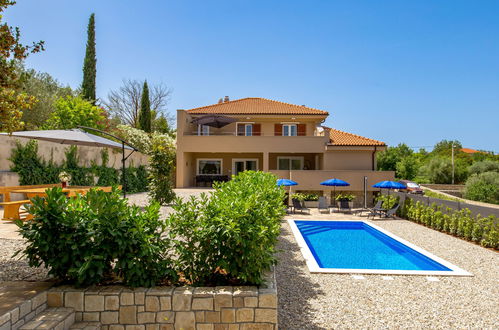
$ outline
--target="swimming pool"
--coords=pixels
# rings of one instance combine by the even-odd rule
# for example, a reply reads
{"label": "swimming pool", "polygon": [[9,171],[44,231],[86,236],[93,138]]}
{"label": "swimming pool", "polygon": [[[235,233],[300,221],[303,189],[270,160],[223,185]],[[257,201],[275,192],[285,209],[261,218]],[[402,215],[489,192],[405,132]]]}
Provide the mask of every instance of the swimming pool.
{"label": "swimming pool", "polygon": [[435,275],[468,276],[472,274],[406,241],[367,221],[331,221],[309,220],[288,220],[288,221],[301,249],[310,271],[322,273],[353,273],[376,274]]}

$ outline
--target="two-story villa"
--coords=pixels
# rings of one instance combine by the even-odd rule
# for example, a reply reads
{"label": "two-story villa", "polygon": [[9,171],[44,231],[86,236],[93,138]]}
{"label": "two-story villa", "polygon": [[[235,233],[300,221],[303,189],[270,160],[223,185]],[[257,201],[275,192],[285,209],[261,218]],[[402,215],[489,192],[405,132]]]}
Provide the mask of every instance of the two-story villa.
{"label": "two-story villa", "polygon": [[[324,122],[329,114],[325,111],[262,98],[246,98],[229,101],[227,97],[215,104],[188,110],[177,110],[177,157],[176,186],[180,188],[206,185],[212,179],[227,179],[241,171],[248,170],[260,170],[274,173],[280,178],[289,178],[297,182],[298,186],[293,187],[294,191],[316,191],[329,197],[333,187],[321,186],[320,182],[334,177],[350,182],[350,187],[341,187],[337,190],[353,192],[360,197],[356,199],[357,205],[363,204],[365,197],[370,205],[372,191],[377,190],[370,186],[379,181],[394,179],[394,172],[376,171],[376,153],[386,149],[386,143],[323,126]],[[200,120],[208,116],[219,116],[225,123],[219,128],[198,124]]]}

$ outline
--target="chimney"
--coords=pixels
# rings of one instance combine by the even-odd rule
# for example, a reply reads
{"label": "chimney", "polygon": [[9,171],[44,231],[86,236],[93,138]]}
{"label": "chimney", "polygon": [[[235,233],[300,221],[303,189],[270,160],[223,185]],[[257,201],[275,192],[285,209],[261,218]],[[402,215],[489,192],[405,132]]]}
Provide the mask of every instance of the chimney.
{"label": "chimney", "polygon": [[223,103],[223,98],[219,98],[218,103],[219,104]]}
{"label": "chimney", "polygon": [[229,102],[229,96],[225,96],[224,98],[224,102]]}

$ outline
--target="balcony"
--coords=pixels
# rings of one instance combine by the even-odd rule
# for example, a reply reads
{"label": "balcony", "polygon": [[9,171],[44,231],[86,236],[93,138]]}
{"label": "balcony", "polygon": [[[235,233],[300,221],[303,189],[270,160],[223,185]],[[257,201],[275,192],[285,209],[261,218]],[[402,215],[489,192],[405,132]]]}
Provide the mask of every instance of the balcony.
{"label": "balcony", "polygon": [[248,153],[257,152],[302,153],[321,153],[325,151],[325,147],[330,138],[323,136],[237,136],[233,133],[200,136],[196,135],[184,135],[177,139],[177,148],[183,152],[234,152],[239,153],[243,152]]}

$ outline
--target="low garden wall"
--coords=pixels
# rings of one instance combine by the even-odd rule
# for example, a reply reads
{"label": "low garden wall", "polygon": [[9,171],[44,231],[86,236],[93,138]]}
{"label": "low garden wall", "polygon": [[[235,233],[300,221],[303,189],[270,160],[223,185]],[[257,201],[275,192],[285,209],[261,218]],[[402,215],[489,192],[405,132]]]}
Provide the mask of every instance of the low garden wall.
{"label": "low garden wall", "polygon": [[52,287],[47,294],[47,302],[49,307],[67,307],[74,308],[76,312],[76,321],[99,321],[103,329],[122,329],[126,326],[133,325],[135,329],[260,329],[277,329],[277,292],[273,279],[266,288],[260,288],[249,286],[233,287],[229,286],[211,287],[177,287],[129,288],[114,286],[91,287],[86,289],[79,289],[68,286]]}

